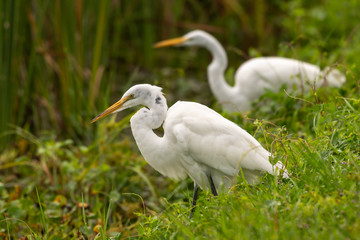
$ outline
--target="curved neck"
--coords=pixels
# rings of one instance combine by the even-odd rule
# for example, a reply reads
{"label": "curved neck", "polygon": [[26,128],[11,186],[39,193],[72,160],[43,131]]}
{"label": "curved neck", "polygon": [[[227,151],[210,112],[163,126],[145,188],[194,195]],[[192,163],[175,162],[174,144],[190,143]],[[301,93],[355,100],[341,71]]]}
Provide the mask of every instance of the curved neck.
{"label": "curved neck", "polygon": [[131,129],[136,142],[141,152],[145,159],[150,165],[156,169],[157,164],[160,159],[157,156],[156,151],[163,142],[163,138],[156,135],[153,130],[159,128],[165,120],[167,112],[167,105],[166,100],[162,94],[156,96],[155,100],[150,103],[147,107],[142,108],[137,112],[133,116],[130,121]]}
{"label": "curved neck", "polygon": [[227,83],[224,76],[225,71],[227,67],[227,57],[226,53],[224,49],[218,41],[213,37],[205,46],[211,53],[213,58],[211,63],[207,69],[208,80],[212,91],[215,96],[220,103],[227,102],[235,93],[234,88]]}
{"label": "curved neck", "polygon": [[141,133],[146,132],[153,132],[153,129],[156,129],[160,127],[164,121],[166,117],[168,106],[167,108],[167,103],[165,97],[160,93],[152,98],[146,102],[146,107],[142,108],[134,114],[130,121],[132,130],[135,138]]}

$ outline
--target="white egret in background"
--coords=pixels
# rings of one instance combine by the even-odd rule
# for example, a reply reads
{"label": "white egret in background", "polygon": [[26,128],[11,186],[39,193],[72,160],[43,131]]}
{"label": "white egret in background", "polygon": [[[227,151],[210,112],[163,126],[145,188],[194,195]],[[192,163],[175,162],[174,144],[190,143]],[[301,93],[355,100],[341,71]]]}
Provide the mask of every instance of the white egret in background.
{"label": "white egret in background", "polygon": [[264,57],[254,58],[245,62],[240,66],[235,75],[235,86],[230,86],[226,81],[224,75],[228,62],[226,52],[219,42],[211,35],[200,30],[195,30],[181,37],[168,40],[162,41],[154,45],[155,48],[170,46],[198,46],[203,47],[210,51],[213,58],[211,63],[207,69],[207,75],[211,90],[224,109],[231,112],[245,112],[251,109],[252,103],[265,93],[266,89],[276,92],[279,91],[282,86],[287,85],[290,89],[294,83],[303,90],[308,91],[313,87],[317,88],[323,85],[328,85],[336,87],[340,87],[346,80],[345,76],[336,69],[326,68],[322,72],[318,66],[293,59],[278,57]]}
{"label": "white egret in background", "polygon": [[[136,142],[144,158],[155,170],[168,177],[175,180],[184,179],[187,175],[191,177],[194,183],[193,208],[196,203],[198,188],[210,189],[214,195],[229,188],[235,183],[237,175],[241,172],[247,181],[252,184],[257,182],[262,173],[267,172],[274,175],[283,172],[282,177],[288,178],[288,172],[280,161],[273,166],[269,161],[270,153],[262,147],[258,141],[243,129],[206,106],[193,102],[179,101],[168,109],[166,100],[160,88],[149,84],[140,84],[132,87],[126,92],[121,99],[91,121],[92,123],[110,114],[140,105],[144,106],[133,115],[130,121],[131,129]],[[162,126],[164,130],[164,135],[160,137],[152,131]]]}

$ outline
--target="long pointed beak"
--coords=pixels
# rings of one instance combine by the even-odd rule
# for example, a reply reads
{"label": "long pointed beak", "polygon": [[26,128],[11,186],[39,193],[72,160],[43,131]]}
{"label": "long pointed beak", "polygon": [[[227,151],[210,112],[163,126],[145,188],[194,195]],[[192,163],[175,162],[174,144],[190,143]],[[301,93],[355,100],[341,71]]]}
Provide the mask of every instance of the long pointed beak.
{"label": "long pointed beak", "polygon": [[182,37],[178,37],[180,38],[175,38],[167,40],[161,41],[157,43],[152,47],[157,48],[158,48],[170,46],[177,45],[182,43],[188,40],[186,39],[188,38]]}
{"label": "long pointed beak", "polygon": [[130,99],[133,98],[133,95],[129,95],[129,96],[124,97],[117,102],[112,105],[102,113],[100,114],[91,121],[90,123],[93,123],[99,120],[100,119],[105,117],[122,107],[125,102]]}

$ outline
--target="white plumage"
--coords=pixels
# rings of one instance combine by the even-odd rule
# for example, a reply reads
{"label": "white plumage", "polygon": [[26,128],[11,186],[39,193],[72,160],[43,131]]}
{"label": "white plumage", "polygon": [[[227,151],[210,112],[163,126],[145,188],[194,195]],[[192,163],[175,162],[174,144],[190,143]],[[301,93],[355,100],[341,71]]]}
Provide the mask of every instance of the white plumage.
{"label": "white plumage", "polygon": [[[168,110],[166,100],[162,93],[161,88],[147,84],[142,84],[131,87],[120,100],[94,119],[92,123],[112,113],[139,105],[145,106],[136,112],[131,119],[131,130],[138,146],[146,161],[156,170],[162,174],[176,180],[183,179],[188,175],[194,180],[195,184],[203,188],[212,188],[212,182],[217,191],[227,189],[234,184],[240,169],[242,170],[246,179],[249,183],[256,183],[260,175],[265,172],[272,174],[278,173],[280,168],[284,170],[283,177],[288,177],[288,173],[280,161],[278,162],[275,169],[269,161],[270,153],[261,146],[259,142],[244,130],[208,107],[197,103],[179,101]],[[161,138],[155,134],[153,130],[160,127],[163,124],[164,134]]]}
{"label": "white plumage", "polygon": [[298,88],[305,91],[309,91],[312,87],[317,88],[327,84],[336,87],[340,87],[346,80],[345,76],[335,69],[327,68],[322,72],[318,66],[293,59],[278,57],[264,57],[254,58],[245,62],[240,66],[235,75],[235,85],[230,87],[223,76],[227,66],[227,55],[220,43],[211,35],[201,30],[195,30],[187,34],[182,37],[163,41],[155,44],[156,48],[168,46],[198,46],[203,47],[210,51],[213,58],[211,63],[207,69],[207,75],[211,90],[217,99],[227,111],[234,112],[245,112],[251,109],[252,103],[265,93],[266,89],[276,92],[285,84],[290,89],[295,84]]}

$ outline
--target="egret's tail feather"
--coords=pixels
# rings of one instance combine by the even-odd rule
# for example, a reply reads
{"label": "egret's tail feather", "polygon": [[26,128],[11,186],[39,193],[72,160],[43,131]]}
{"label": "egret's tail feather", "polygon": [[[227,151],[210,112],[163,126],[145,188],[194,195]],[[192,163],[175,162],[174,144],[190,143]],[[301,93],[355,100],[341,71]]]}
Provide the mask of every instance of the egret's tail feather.
{"label": "egret's tail feather", "polygon": [[286,168],[282,162],[280,161],[279,161],[273,166],[273,170],[276,175],[278,175],[282,173],[282,177],[285,178],[289,178],[289,174]]}
{"label": "egret's tail feather", "polygon": [[334,69],[329,68],[331,67],[326,67],[322,72],[323,75],[327,77],[326,78],[327,84],[329,84],[329,86],[338,87],[338,88],[342,86],[346,81],[346,76],[339,71],[340,70]]}

